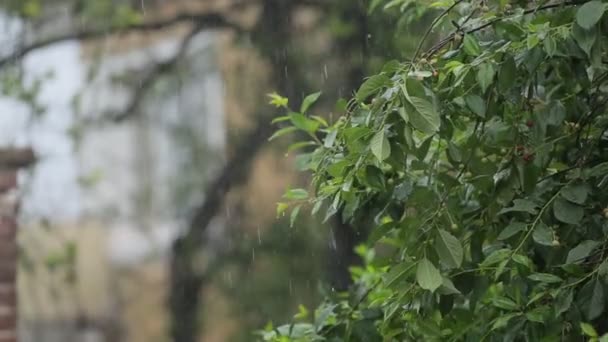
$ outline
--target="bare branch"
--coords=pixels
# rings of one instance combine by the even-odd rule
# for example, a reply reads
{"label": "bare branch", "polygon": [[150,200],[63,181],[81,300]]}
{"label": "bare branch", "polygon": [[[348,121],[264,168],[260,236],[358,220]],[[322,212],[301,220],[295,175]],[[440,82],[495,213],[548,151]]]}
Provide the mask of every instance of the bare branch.
{"label": "bare branch", "polygon": [[0,69],[7,65],[20,59],[33,51],[47,47],[55,44],[72,40],[89,40],[105,36],[109,34],[121,34],[140,31],[152,31],[159,30],[182,23],[191,23],[196,25],[202,29],[217,29],[228,28],[241,32],[245,31],[240,25],[226,18],[224,13],[214,12],[197,14],[185,13],[179,14],[172,18],[165,20],[132,25],[127,27],[114,27],[85,31],[72,32],[64,35],[61,35],[27,45],[0,60]]}
{"label": "bare branch", "polygon": [[129,103],[121,113],[111,118],[112,121],[117,122],[123,121],[136,113],[148,92],[159,78],[165,74],[173,70],[185,55],[194,37],[204,29],[204,25],[199,24],[190,31],[182,40],[175,54],[167,60],[154,65],[153,69],[148,72],[134,92]]}

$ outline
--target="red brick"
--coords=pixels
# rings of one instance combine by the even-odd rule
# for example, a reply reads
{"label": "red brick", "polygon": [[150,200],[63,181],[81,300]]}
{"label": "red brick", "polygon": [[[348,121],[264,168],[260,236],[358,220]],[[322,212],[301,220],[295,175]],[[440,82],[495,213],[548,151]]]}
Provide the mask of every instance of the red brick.
{"label": "red brick", "polygon": [[16,218],[14,217],[0,216],[0,239],[7,240],[14,240],[15,238],[17,226]]}
{"label": "red brick", "polygon": [[12,283],[9,283],[5,284],[1,284],[0,287],[0,305],[6,305],[14,307],[15,306],[17,301],[15,285]]}
{"label": "red brick", "polygon": [[0,239],[0,260],[6,260],[10,259],[12,260],[16,260],[17,256],[17,247],[14,241],[12,240],[7,241],[3,239]]}
{"label": "red brick", "polygon": [[15,329],[9,329],[5,330],[0,330],[0,342],[14,342],[18,341],[17,335],[16,334]]}
{"label": "red brick", "polygon": [[15,170],[0,170],[0,192],[4,192],[11,189],[15,188],[17,185],[17,171]]}
{"label": "red brick", "polygon": [[13,311],[12,313],[4,315],[0,315],[0,331],[4,331],[12,329],[16,326],[17,321],[16,312]]}

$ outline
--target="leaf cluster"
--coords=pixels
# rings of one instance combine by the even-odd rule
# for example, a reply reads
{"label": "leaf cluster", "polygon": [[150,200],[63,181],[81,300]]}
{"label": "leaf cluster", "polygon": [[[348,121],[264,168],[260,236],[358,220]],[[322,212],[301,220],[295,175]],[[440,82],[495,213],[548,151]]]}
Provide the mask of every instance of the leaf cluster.
{"label": "leaf cluster", "polygon": [[[260,332],[266,341],[357,341],[608,340],[606,314],[608,283],[608,163],[607,66],[608,20],[604,14],[608,3],[600,0],[551,2],[505,1],[435,1],[426,4],[438,12],[432,29],[449,20],[456,30],[425,53],[417,53],[413,61],[391,61],[377,74],[366,79],[350,102],[336,106],[343,115],[332,124],[306,113],[319,94],[312,94],[298,113],[291,111],[274,121],[284,126],[272,138],[300,130],[311,139],[296,142],[289,149],[303,149],[297,160],[298,168],[312,173],[311,189],[289,190],[279,212],[291,211],[294,221],[303,206],[310,206],[313,214],[322,213],[326,219],[336,214],[353,223],[374,221],[367,244],[357,249],[367,263],[351,270],[356,283],[348,297],[336,298],[320,306],[313,314],[299,315],[300,322]],[[287,109],[287,101],[279,98],[274,103]]]}

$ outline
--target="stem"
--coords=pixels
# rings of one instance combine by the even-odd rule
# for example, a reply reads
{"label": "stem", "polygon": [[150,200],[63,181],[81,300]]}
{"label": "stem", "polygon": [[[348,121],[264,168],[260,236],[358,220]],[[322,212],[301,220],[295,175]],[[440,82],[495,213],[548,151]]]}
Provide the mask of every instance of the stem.
{"label": "stem", "polygon": [[452,5],[442,12],[439,16],[435,18],[429,27],[428,27],[419,43],[415,52],[412,59],[413,64],[416,60],[421,51],[423,45],[426,40],[434,28],[440,20],[448,14],[453,9],[460,3],[464,0],[456,0]]}
{"label": "stem", "polygon": [[[559,3],[550,4],[532,9],[526,10],[520,15],[526,15],[534,13],[539,11],[568,6],[574,6],[584,4],[590,0],[574,0],[572,1],[567,1]],[[450,42],[453,41],[455,33],[453,33],[448,36],[439,42],[429,50],[426,54],[427,58],[437,53],[442,48]],[[497,22],[507,19],[515,17],[515,15],[511,16],[506,16],[495,18],[491,20],[486,23],[465,32],[465,34],[475,33],[476,32],[484,29],[492,25]]]}
{"label": "stem", "polygon": [[517,247],[513,250],[512,255],[515,255],[522,247],[525,242],[529,237],[532,233],[540,221],[541,218],[544,213],[551,203],[556,199],[559,194],[561,190],[560,188],[550,199],[549,199],[541,209],[539,213],[531,225],[530,228]]}

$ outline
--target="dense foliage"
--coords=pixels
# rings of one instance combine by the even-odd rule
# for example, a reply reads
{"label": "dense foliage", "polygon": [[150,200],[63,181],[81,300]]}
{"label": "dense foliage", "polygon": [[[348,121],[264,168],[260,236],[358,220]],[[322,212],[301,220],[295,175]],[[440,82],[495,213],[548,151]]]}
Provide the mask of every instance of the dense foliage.
{"label": "dense foliage", "polygon": [[350,293],[333,297],[311,313],[303,307],[293,323],[276,328],[269,325],[259,336],[266,341],[310,341],[547,340],[607,340],[608,267],[608,134],[608,93],[606,59],[608,20],[604,15],[608,2],[592,1],[415,1],[372,1],[374,9],[401,7],[403,17],[425,5],[437,15],[425,38],[442,31],[445,38],[434,43],[424,38],[411,61],[388,62],[380,73],[366,79],[352,100],[336,107],[343,115],[333,123],[307,113],[320,94],[309,95],[297,112],[289,108],[287,99],[273,94],[272,103],[288,112],[274,121],[282,127],[273,138],[292,132],[303,132],[311,138],[291,146],[306,151],[297,158],[298,168],[312,172],[311,189],[289,189],[278,208],[279,214],[290,212],[294,221],[302,206],[312,206],[312,214],[323,211],[326,218],[338,214],[355,225],[373,224],[367,245],[357,248],[365,263],[352,269],[355,285]]}

